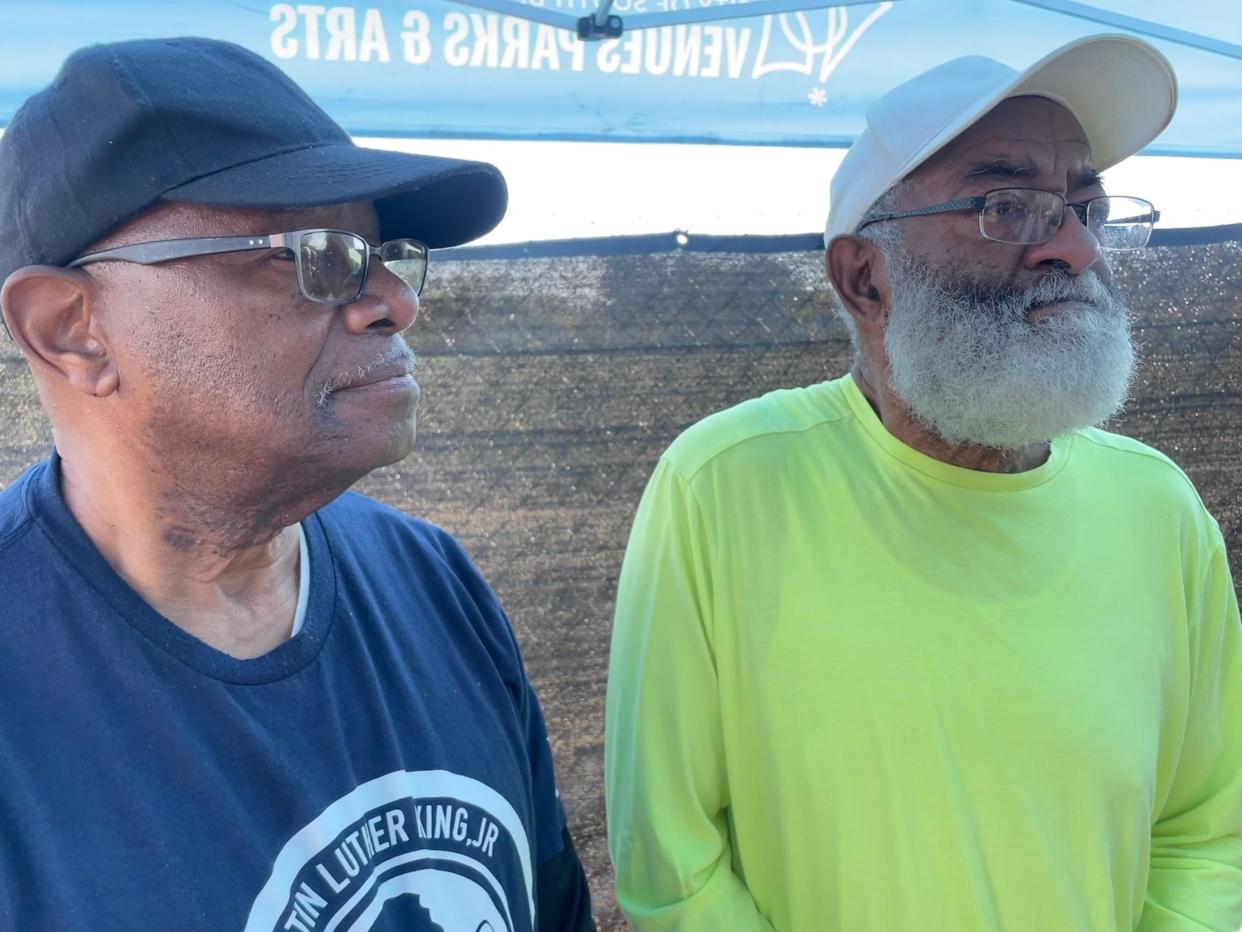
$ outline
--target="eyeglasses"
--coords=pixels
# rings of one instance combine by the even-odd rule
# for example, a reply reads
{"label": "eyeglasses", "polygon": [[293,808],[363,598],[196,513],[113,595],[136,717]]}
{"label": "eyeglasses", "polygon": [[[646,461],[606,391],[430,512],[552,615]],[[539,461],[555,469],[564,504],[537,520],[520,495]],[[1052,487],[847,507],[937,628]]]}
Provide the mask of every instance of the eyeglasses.
{"label": "eyeglasses", "polygon": [[1037,189],[1007,188],[990,191],[983,196],[961,199],[917,209],[872,215],[859,224],[859,231],[871,223],[951,212],[978,210],[980,233],[987,239],[1004,243],[1030,245],[1048,242],[1059,232],[1067,208],[1074,211],[1080,221],[1096,238],[1102,248],[1113,250],[1140,249],[1148,243],[1154,223],[1159,220],[1159,213],[1150,202],[1139,198],[1119,196],[1101,196],[1070,204],[1058,193]]}
{"label": "eyeglasses", "polygon": [[376,247],[358,234],[332,229],[311,229],[285,233],[235,237],[204,237],[155,241],[128,245],[85,255],[70,262],[67,267],[73,268],[96,262],[116,260],[150,265],[183,258],[254,250],[287,249],[295,260],[299,287],[304,296],[313,302],[331,305],[347,305],[361,297],[371,255],[377,256],[383,265],[417,294],[421,293],[428,267],[428,247],[419,241],[408,239],[389,240]]}

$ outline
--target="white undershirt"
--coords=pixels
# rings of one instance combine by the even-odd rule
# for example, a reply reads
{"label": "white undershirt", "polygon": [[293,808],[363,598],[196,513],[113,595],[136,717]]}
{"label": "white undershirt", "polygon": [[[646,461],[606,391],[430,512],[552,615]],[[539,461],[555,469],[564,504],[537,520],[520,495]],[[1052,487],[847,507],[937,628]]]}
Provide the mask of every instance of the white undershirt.
{"label": "white undershirt", "polygon": [[310,576],[309,557],[307,539],[301,523],[297,525],[299,540],[299,588],[297,605],[291,634],[290,638],[297,636],[303,626],[308,605]]}

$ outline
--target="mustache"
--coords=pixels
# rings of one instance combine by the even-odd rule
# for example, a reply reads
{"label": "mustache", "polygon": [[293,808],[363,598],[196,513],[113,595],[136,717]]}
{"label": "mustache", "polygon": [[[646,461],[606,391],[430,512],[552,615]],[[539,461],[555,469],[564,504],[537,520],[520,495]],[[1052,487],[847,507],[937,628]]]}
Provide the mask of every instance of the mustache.
{"label": "mustache", "polygon": [[382,368],[392,370],[394,375],[400,372],[413,372],[416,367],[417,358],[413,350],[403,343],[399,342],[383,353],[367,362],[359,364],[350,369],[340,371],[329,378],[321,382],[315,393],[315,406],[322,408],[328,406],[334,393],[342,388],[363,383],[372,373]]}
{"label": "mustache", "polygon": [[1021,294],[1013,296],[1015,301],[1025,301],[1027,308],[1061,301],[1081,303],[1103,309],[1110,307],[1119,297],[1119,292],[1115,287],[1104,283],[1094,271],[1088,270],[1076,277],[1060,271],[1052,272],[1023,289]]}
{"label": "mustache", "polygon": [[949,278],[927,267],[926,273],[937,292],[948,300],[997,309],[1007,317],[1021,317],[1034,308],[1058,302],[1073,302],[1091,307],[1103,313],[1115,313],[1117,308],[1124,307],[1117,286],[1104,282],[1095,271],[1090,269],[1076,276],[1061,270],[1049,271],[1035,281],[1021,285],[993,284],[965,277]]}

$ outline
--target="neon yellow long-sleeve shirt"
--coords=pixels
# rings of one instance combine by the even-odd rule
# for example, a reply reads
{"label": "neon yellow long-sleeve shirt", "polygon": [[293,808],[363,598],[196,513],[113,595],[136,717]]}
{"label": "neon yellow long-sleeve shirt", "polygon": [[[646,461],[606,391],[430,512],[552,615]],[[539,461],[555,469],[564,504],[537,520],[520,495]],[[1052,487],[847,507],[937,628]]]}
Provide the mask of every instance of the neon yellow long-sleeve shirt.
{"label": "neon yellow long-sleeve shirt", "polygon": [[709,418],[684,433],[662,458],[637,512],[619,586],[607,705],[606,774],[610,842],[620,904],[636,929],[822,932],[1109,932],[1234,932],[1242,922],[1242,627],[1219,530],[1184,475],[1166,457],[1130,439],[1090,429],[1055,441],[1046,464],[1018,475],[963,470],[926,457],[889,435],[849,376],[806,389],[777,392]]}

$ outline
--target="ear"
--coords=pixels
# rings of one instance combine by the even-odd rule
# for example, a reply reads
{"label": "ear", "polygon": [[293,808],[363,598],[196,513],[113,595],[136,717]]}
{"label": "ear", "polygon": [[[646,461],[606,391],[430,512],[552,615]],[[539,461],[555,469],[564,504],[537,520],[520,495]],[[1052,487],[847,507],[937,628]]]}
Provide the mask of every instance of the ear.
{"label": "ear", "polygon": [[834,237],[828,245],[825,255],[826,270],[845,307],[863,330],[883,324],[886,314],[884,296],[888,287],[883,277],[883,258],[874,245],[858,237],[846,234]]}
{"label": "ear", "polygon": [[51,266],[28,266],[11,273],[0,292],[0,303],[9,332],[33,369],[47,376],[64,381],[77,391],[96,397],[104,397],[114,392],[119,384],[119,377],[100,323],[94,312],[96,291],[93,281],[85,273]]}

